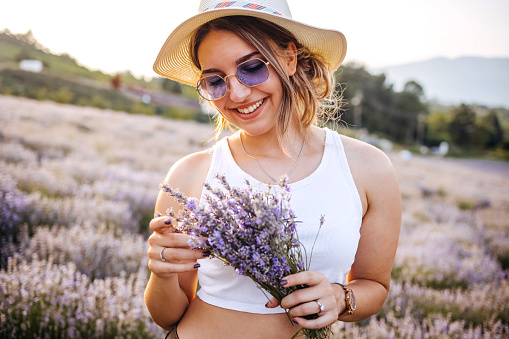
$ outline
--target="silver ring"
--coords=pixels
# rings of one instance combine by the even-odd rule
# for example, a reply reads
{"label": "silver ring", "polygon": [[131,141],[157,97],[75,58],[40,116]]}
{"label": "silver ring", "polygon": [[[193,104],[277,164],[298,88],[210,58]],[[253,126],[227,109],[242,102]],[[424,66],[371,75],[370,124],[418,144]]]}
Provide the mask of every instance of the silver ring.
{"label": "silver ring", "polygon": [[313,300],[318,304],[319,308],[319,311],[322,312],[325,310],[324,304],[323,306],[318,300]]}
{"label": "silver ring", "polygon": [[161,261],[166,262],[166,259],[163,258],[163,254],[164,250],[168,247],[163,247],[160,253],[160,257]]}

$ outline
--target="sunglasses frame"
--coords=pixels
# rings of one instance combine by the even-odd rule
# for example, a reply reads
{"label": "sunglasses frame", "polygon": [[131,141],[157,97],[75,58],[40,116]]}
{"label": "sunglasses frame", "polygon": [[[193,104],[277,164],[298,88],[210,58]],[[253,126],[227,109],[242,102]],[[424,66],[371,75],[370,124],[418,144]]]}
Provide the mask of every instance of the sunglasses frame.
{"label": "sunglasses frame", "polygon": [[[267,77],[263,82],[261,82],[255,85],[248,85],[241,81],[237,75],[238,73],[239,67],[246,63],[247,63],[254,60],[258,60],[262,62],[267,68],[267,72],[268,71],[268,67],[270,63],[269,61],[265,61],[259,58],[253,58],[248,60],[247,60],[237,65],[237,68],[235,73],[224,76],[224,77],[216,74],[212,74],[201,78],[197,81],[196,90],[202,98],[208,101],[212,101],[221,99],[225,96],[229,88],[229,85],[227,81],[227,78],[231,76],[235,76],[239,82],[245,86],[250,87],[254,87],[266,82],[269,76],[268,72]],[[200,91],[199,89],[201,81],[207,78],[214,77],[216,76],[220,78],[224,81],[226,85],[226,89],[224,94],[220,97],[213,99],[209,99],[203,96]]]}

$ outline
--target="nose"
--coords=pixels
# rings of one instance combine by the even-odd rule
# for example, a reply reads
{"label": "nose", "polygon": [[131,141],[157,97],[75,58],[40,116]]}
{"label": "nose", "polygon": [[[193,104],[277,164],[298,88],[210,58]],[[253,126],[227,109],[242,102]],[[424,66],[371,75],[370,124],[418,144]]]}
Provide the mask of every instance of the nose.
{"label": "nose", "polygon": [[229,92],[230,99],[235,102],[242,102],[249,95],[251,91],[250,87],[245,85],[238,80],[236,76],[231,76],[227,81],[227,89]]}

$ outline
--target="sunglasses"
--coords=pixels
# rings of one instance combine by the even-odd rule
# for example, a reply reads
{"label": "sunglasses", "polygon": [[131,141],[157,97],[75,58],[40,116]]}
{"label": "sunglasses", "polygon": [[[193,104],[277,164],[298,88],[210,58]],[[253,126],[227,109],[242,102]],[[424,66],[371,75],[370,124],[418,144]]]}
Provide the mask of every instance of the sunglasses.
{"label": "sunglasses", "polygon": [[197,85],[197,90],[201,97],[209,101],[217,100],[225,96],[228,86],[226,80],[229,76],[235,75],[239,82],[249,87],[253,87],[261,84],[268,79],[269,72],[268,67],[269,63],[257,58],[254,58],[239,64],[235,74],[227,75],[224,77],[217,75],[209,75],[198,80]]}

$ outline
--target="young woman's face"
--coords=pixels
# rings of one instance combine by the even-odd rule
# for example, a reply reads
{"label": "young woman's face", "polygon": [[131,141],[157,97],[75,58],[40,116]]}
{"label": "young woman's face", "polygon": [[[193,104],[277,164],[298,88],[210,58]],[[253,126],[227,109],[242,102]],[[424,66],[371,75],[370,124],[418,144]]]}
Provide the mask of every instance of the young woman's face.
{"label": "young woman's face", "polygon": [[[225,96],[211,102],[228,122],[252,135],[259,135],[267,132],[275,127],[277,116],[281,103],[283,90],[280,78],[269,63],[269,75],[266,81],[254,87],[249,87],[243,84],[234,76],[229,76],[226,81],[228,86]],[[198,59],[204,76],[216,74],[222,77],[236,73],[238,65],[245,61],[256,58],[266,61],[260,53],[246,41],[233,32],[220,30],[222,31],[211,31],[203,40],[198,49]]]}

